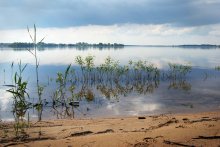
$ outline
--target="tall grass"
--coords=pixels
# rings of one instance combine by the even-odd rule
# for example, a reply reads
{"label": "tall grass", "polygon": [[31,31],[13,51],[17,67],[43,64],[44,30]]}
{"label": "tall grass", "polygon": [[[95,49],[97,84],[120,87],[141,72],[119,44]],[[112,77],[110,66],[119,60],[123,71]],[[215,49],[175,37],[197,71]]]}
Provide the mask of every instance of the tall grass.
{"label": "tall grass", "polygon": [[215,70],[220,71],[220,66],[216,66],[215,69]]}
{"label": "tall grass", "polygon": [[42,102],[42,95],[44,88],[44,87],[39,84],[39,62],[37,49],[39,44],[41,44],[45,38],[46,37],[42,38],[38,43],[37,40],[37,31],[35,23],[34,26],[34,31],[33,35],[32,35],[28,26],[27,25],[27,30],[31,40],[32,40],[33,45],[33,49],[26,49],[34,56],[35,62],[35,67],[36,79],[36,83],[38,98],[38,104],[35,104],[35,107],[38,112],[38,120],[41,121],[43,105]]}
{"label": "tall grass", "polygon": [[19,72],[14,74],[14,81],[15,85],[10,89],[6,91],[10,92],[13,96],[13,109],[12,111],[15,119],[14,130],[15,128],[15,133],[16,137],[22,137],[19,135],[25,135],[25,133],[24,128],[28,126],[25,121],[24,119],[26,112],[30,107],[31,104],[28,101],[29,95],[27,91],[27,86],[28,82],[27,81],[23,81],[22,74],[25,69],[27,65],[27,64],[22,67],[21,61],[19,64]]}

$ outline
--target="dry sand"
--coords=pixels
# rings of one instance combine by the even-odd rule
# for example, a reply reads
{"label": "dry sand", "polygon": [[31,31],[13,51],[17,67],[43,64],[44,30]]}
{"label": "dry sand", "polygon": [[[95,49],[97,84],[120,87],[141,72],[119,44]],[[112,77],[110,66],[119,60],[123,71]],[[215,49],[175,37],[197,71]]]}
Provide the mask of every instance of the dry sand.
{"label": "dry sand", "polygon": [[11,123],[1,123],[0,138],[0,146],[34,146],[39,147],[44,146],[71,147],[75,147],[79,146],[84,147],[96,146],[103,147],[123,147],[132,146],[136,147],[155,146],[220,146],[220,112],[204,112],[206,113],[186,114],[172,114],[138,117],[113,118],[103,119],[84,119],[62,120],[53,120],[38,122],[32,122],[30,128],[26,130],[28,135],[19,140],[16,140],[12,137],[13,131]]}

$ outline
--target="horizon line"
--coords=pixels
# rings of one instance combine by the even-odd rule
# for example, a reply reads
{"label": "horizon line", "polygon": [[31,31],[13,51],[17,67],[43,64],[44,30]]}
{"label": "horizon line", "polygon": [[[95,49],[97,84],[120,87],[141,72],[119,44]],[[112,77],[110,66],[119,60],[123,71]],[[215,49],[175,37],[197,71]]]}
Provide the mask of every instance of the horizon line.
{"label": "horizon line", "polygon": [[[48,43],[43,42],[41,43],[50,44],[55,44],[57,45],[61,44],[68,45],[77,45],[79,43],[87,43],[89,45],[96,45],[94,44],[98,45],[99,43],[106,44],[120,44],[126,46],[156,46],[160,47],[159,46],[163,47],[178,46],[220,46],[220,44],[182,44],[170,45],[172,44],[167,45],[163,44],[165,45],[161,44],[147,44],[149,45],[143,44],[131,44],[115,43],[105,43],[101,42],[95,43],[79,42],[73,43],[58,43],[46,42]],[[0,44],[8,44],[19,43],[23,43],[32,44],[32,42],[12,42],[8,43],[0,42]]]}

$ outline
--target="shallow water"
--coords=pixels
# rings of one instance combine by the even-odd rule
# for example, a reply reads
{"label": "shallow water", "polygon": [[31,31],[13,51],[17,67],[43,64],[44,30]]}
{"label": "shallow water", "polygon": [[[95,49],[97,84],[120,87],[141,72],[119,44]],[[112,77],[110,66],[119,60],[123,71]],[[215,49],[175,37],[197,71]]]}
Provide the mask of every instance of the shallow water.
{"label": "shallow water", "polygon": [[[164,113],[195,112],[210,111],[220,109],[220,71],[215,70],[214,68],[220,65],[220,49],[204,49],[161,47],[126,47],[124,48],[115,50],[113,49],[105,49],[101,50],[97,49],[78,50],[73,48],[71,49],[47,49],[39,51],[40,66],[39,70],[40,78],[40,83],[45,86],[43,97],[49,104],[44,106],[42,119],[66,118],[77,117],[75,118],[88,117],[109,117],[124,116],[143,115]],[[89,55],[95,55],[95,65],[99,65],[103,63],[105,58],[110,55],[114,60],[119,60],[121,65],[127,64],[129,60],[146,60],[152,63],[162,71],[168,71],[168,63],[188,64],[189,63],[193,66],[193,70],[182,80],[160,79],[158,84],[148,83],[137,85],[132,85],[132,90],[128,91],[131,87],[127,86],[123,83],[112,87],[106,86],[100,90],[101,85],[86,85],[86,91],[90,90],[95,96],[91,99],[83,98],[79,100],[79,107],[70,108],[68,111],[71,115],[66,115],[66,110],[61,107],[54,109],[51,106],[51,98],[56,87],[55,80],[57,72],[64,72],[68,64],[72,64],[75,69],[79,69],[74,62],[74,58],[78,55],[86,56]],[[0,53],[0,119],[5,120],[13,120],[12,107],[12,99],[10,94],[5,91],[11,87],[2,86],[8,84],[12,84],[13,80],[13,74],[17,69],[17,63],[21,60],[22,63],[28,65],[23,74],[24,78],[28,81],[28,89],[30,96],[30,102],[37,102],[36,95],[36,89],[34,65],[34,59],[27,50],[19,51],[11,49],[2,49]],[[29,109],[30,116],[33,120],[37,118],[37,112],[33,109]],[[76,90],[78,93],[81,89],[82,85],[78,84]],[[110,97],[107,96],[106,89],[110,93]],[[12,70],[11,65],[14,61],[14,67]],[[102,91],[105,87],[105,92]],[[72,114],[74,110],[74,115]]]}

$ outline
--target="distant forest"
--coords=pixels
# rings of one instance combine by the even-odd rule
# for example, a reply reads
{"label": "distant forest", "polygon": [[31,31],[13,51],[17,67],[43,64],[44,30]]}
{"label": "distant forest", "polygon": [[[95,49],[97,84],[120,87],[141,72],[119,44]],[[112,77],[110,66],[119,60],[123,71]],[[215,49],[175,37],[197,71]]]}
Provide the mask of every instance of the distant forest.
{"label": "distant forest", "polygon": [[[112,43],[105,43],[91,44],[83,42],[81,42],[74,44],[68,44],[58,43],[60,44],[52,43],[46,43],[42,42],[37,44],[39,50],[49,49],[56,48],[76,48],[80,50],[88,49],[89,48],[108,49],[112,48],[115,49],[120,49],[125,47],[126,46],[146,47],[175,47],[191,49],[189,48],[207,49],[215,49],[220,48],[220,45],[204,44],[198,45],[194,44],[190,45],[127,45],[115,43],[111,44]],[[16,42],[12,43],[0,43],[0,47],[1,49],[6,48],[12,48],[17,50],[21,50],[34,47],[34,44],[32,43],[19,42]]]}
{"label": "distant forest", "polygon": [[[43,43],[39,43],[36,45],[40,48],[80,48],[78,49],[93,48],[123,48],[124,46],[124,44],[112,43],[114,44],[109,43],[105,43],[91,44],[83,42],[81,42],[74,44],[61,44],[49,43],[45,43],[41,42]],[[32,43],[16,42],[12,43],[0,43],[0,47],[3,48],[3,47],[12,48],[22,49],[22,48],[26,49],[24,48],[33,48],[34,46],[34,44]]]}

